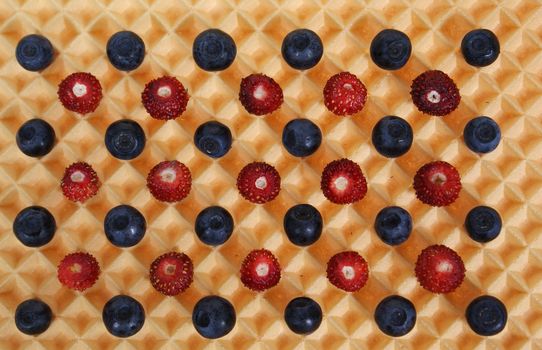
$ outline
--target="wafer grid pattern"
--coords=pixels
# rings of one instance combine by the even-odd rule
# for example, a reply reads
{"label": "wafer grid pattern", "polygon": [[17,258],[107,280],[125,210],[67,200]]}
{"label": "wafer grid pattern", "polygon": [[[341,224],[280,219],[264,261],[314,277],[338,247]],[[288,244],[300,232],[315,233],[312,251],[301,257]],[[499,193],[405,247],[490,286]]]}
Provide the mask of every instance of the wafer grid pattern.
{"label": "wafer grid pattern", "polygon": [[[0,1],[0,349],[395,349],[542,348],[542,124],[542,2],[534,0],[481,1],[215,0],[191,1],[95,0]],[[429,244],[443,243],[460,253],[467,269],[465,282],[455,293],[432,295],[417,284],[413,271],[418,252]],[[411,79],[427,69],[439,69],[451,75],[462,93],[460,108],[445,118],[429,117],[418,112],[408,96]],[[411,181],[418,167],[431,160],[445,160],[458,167],[464,187],[458,200],[447,208],[433,208],[416,201]],[[355,205],[341,206],[326,201],[319,188],[320,173],[328,162],[345,156],[359,163],[368,181],[368,195]],[[192,95],[184,116],[168,123],[150,118],[139,101],[145,82],[165,74],[176,76]],[[195,263],[195,281],[188,291],[176,297],[165,297],[154,291],[148,279],[148,268],[154,258],[172,249],[186,252]],[[145,187],[145,175],[156,163],[175,158],[190,167],[194,181],[189,198],[172,205],[156,202]],[[327,78],[340,71],[350,71],[362,80],[370,93],[364,111],[352,117],[336,117],[326,110],[321,95]],[[191,324],[191,311],[199,298],[216,293],[231,301],[237,312],[237,325],[228,336],[211,342],[200,337]],[[210,27],[220,28],[234,37],[239,52],[231,68],[216,74],[198,69],[191,56],[192,42],[198,33]],[[97,111],[83,118],[64,109],[56,97],[57,84],[74,71],[92,72],[101,82],[105,95]],[[285,101],[280,110],[266,117],[249,116],[236,98],[241,78],[257,71],[273,77],[283,88]],[[242,167],[255,159],[274,165],[282,176],[282,190],[276,200],[263,205],[252,204],[236,193],[235,178]],[[101,321],[101,310],[108,299],[121,292],[132,296],[143,304],[147,317],[143,330],[127,340],[111,337]],[[147,217],[147,236],[134,248],[120,249],[110,245],[103,232],[103,220],[108,210],[119,204],[132,204]],[[242,260],[250,250],[264,247],[275,253],[283,268],[283,278],[275,288],[259,295],[243,287],[237,272]],[[369,282],[359,293],[347,294],[327,283],[324,265],[333,254],[346,249],[357,250],[369,263]],[[59,227],[52,242],[35,250],[24,246],[13,236],[11,225],[19,210],[31,205],[42,205],[53,213]],[[409,153],[392,161],[379,155],[369,141],[372,128],[383,115],[399,115],[413,126],[415,141]],[[377,302],[391,294],[400,294],[413,301],[419,315],[413,332],[395,340],[380,332],[372,319]],[[280,56],[281,39],[291,30],[306,27],[318,33],[324,44],[324,59],[314,68],[303,73],[291,69]],[[384,28],[394,28],[408,33],[413,45],[413,55],[403,70],[385,72],[372,63],[368,51],[372,38]],[[503,300],[510,316],[505,331],[488,339],[474,334],[464,320],[464,309],[474,297],[488,293]],[[99,260],[103,272],[97,284],[82,294],[62,287],[56,278],[56,266],[65,254],[78,250],[89,251]],[[324,217],[324,232],[318,243],[303,249],[290,244],[282,229],[283,214],[293,205],[307,202],[317,207]],[[145,151],[133,161],[121,161],[108,154],[103,139],[108,124],[123,118],[135,119],[148,135]],[[104,53],[107,40],[116,30],[133,30],[145,40],[147,54],[141,67],[128,74],[113,69]],[[75,161],[86,161],[94,167],[103,183],[98,195],[81,206],[63,199],[59,184],[65,167]],[[325,139],[317,153],[303,160],[292,157],[279,143],[283,126],[295,117],[309,118],[321,128]],[[227,243],[215,249],[201,244],[192,229],[198,212],[211,204],[228,208],[235,221],[234,233]],[[24,156],[15,145],[15,132],[23,122],[37,115],[52,124],[59,140],[50,154],[38,160]],[[414,232],[408,241],[394,249],[381,243],[372,226],[377,212],[386,205],[400,205],[413,216]],[[496,32],[501,44],[501,55],[493,65],[480,69],[469,66],[460,54],[460,42],[465,33],[480,26]],[[291,333],[283,321],[283,309],[292,298],[305,294],[321,303],[325,321],[316,332],[304,338]],[[24,71],[15,60],[15,47],[20,37],[37,32],[49,37],[58,54],[52,65],[40,74]],[[462,130],[468,119],[485,114],[498,121],[504,136],[496,151],[482,156],[469,152],[462,139]],[[503,230],[496,240],[482,246],[468,238],[462,225],[467,211],[479,204],[493,205],[503,217]],[[49,329],[38,337],[23,336],[12,321],[17,304],[30,297],[39,297],[51,306],[55,318]],[[234,146],[223,159],[211,160],[196,149],[192,140],[195,129],[207,120],[218,120],[232,129]]]}

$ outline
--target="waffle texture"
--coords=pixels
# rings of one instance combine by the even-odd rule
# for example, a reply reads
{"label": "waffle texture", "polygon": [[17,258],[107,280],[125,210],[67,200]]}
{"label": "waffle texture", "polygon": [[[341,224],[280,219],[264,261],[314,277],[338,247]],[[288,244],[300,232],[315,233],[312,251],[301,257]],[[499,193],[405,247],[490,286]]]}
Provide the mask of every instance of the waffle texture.
{"label": "waffle texture", "polygon": [[[2,349],[396,349],[542,348],[542,111],[542,4],[535,0],[496,1],[394,0],[357,1],[337,0],[215,0],[187,1],[65,0],[21,1],[0,1],[0,345]],[[424,247],[439,243],[453,248],[465,261],[466,279],[459,289],[447,295],[433,295],[419,286],[414,275],[415,258]],[[430,117],[418,111],[409,97],[411,79],[429,69],[441,69],[453,78],[462,94],[461,106],[445,118]],[[411,182],[418,167],[434,160],[444,160],[456,166],[462,178],[463,189],[458,200],[446,208],[431,208],[417,200]],[[341,207],[326,200],[319,188],[320,175],[327,162],[345,157],[359,163],[368,180],[368,193],[361,202]],[[182,118],[166,122],[149,117],[139,99],[146,82],[166,74],[178,77],[192,97]],[[178,297],[166,297],[153,290],[147,271],[154,258],[173,249],[188,254],[194,261],[194,284]],[[194,181],[189,196],[175,205],[155,201],[144,184],[147,173],[158,162],[176,159],[189,166]],[[369,91],[366,107],[353,117],[336,117],[325,108],[321,94],[327,78],[341,71],[349,71],[361,79]],[[191,313],[196,301],[209,294],[219,294],[235,306],[238,324],[228,336],[211,342],[198,335],[191,322]],[[231,68],[213,74],[199,69],[190,55],[194,38],[202,31],[215,26],[234,37],[238,54]],[[264,117],[249,116],[237,99],[241,77],[260,72],[273,77],[283,88],[284,102],[279,111]],[[64,109],[55,94],[60,80],[76,71],[90,72],[101,81],[104,96],[96,111],[83,117]],[[282,190],[275,200],[259,206],[248,202],[236,191],[235,180],[241,168],[252,161],[263,161],[275,166],[282,178]],[[113,338],[100,320],[103,305],[116,294],[128,294],[143,304],[147,318],[141,331],[129,339]],[[110,244],[102,229],[107,211],[120,204],[131,204],[144,214],[148,224],[146,237],[133,248],[121,249]],[[59,229],[50,243],[38,249],[22,246],[10,228],[18,212],[29,205],[44,205],[55,217]],[[343,250],[356,250],[367,260],[371,273],[366,287],[350,295],[332,286],[325,277],[325,266],[330,257]],[[380,332],[372,317],[379,300],[396,293],[410,299],[419,313],[415,329],[405,337],[393,339]],[[399,115],[412,125],[415,140],[409,153],[394,160],[381,157],[370,142],[372,127],[385,115]],[[242,286],[238,272],[243,259],[252,249],[272,250],[283,268],[282,279],[274,289],[258,294]],[[374,36],[384,28],[395,28],[408,34],[413,44],[412,56],[404,68],[394,72],[382,71],[370,60],[369,47]],[[504,331],[494,337],[482,338],[470,330],[463,314],[469,302],[481,294],[490,294],[505,302],[510,319]],[[321,36],[325,52],[320,64],[303,73],[290,68],[280,55],[282,39],[295,28],[309,28]],[[55,268],[66,253],[86,250],[98,259],[103,271],[97,283],[82,294],[60,286]],[[304,249],[291,244],[282,229],[283,216],[292,205],[309,202],[323,214],[323,236],[313,245]],[[105,148],[104,137],[108,125],[125,117],[139,122],[148,137],[144,152],[131,162],[114,159]],[[110,36],[120,30],[132,30],[144,39],[147,50],[142,66],[130,73],[118,71],[106,60],[106,43]],[[279,142],[283,126],[296,117],[309,118],[322,129],[323,143],[316,153],[305,159],[293,158]],[[234,235],[223,245],[214,249],[201,243],[193,231],[197,214],[210,204],[228,208],[235,221]],[[65,167],[78,160],[92,164],[103,184],[97,195],[81,205],[64,199],[59,184]],[[51,153],[39,160],[25,156],[16,146],[15,135],[20,124],[38,115],[54,127],[58,141]],[[501,54],[494,64],[480,69],[468,65],[460,53],[462,35],[479,26],[494,31],[501,42]],[[392,204],[407,208],[413,219],[413,233],[407,242],[393,249],[380,241],[372,226],[379,210]],[[48,37],[57,51],[55,62],[40,74],[22,70],[14,57],[18,39],[32,32]],[[282,317],[289,300],[304,294],[320,303],[325,317],[319,330],[304,338],[289,331]],[[488,115],[499,123],[504,138],[494,152],[481,156],[469,151],[461,136],[466,122],[479,115]],[[55,317],[49,329],[37,338],[26,336],[16,330],[13,315],[19,302],[35,296],[49,304]],[[235,142],[225,157],[215,160],[204,155],[193,145],[193,135],[199,124],[215,119],[231,128]],[[471,240],[462,225],[469,210],[478,205],[491,205],[502,215],[503,229],[498,239],[483,245]]]}

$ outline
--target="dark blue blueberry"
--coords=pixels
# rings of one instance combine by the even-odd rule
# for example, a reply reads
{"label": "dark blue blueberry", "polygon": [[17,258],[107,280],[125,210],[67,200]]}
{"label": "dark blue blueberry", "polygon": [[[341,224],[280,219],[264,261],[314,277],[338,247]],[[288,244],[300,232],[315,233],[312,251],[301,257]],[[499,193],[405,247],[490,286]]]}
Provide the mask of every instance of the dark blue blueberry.
{"label": "dark blue blueberry", "polygon": [[482,67],[490,65],[498,58],[500,51],[500,46],[499,41],[495,34],[491,31],[486,29],[476,29],[467,33],[464,37],[461,43],[461,49],[464,57],[468,64],[478,67]]}
{"label": "dark blue blueberry", "polygon": [[145,53],[145,45],[142,39],[136,34],[130,31],[120,31],[111,36],[107,43],[107,50],[106,48],[107,55],[112,65],[119,70],[124,71],[130,71],[134,70],[140,66],[144,59]]}
{"label": "dark blue blueberry", "polygon": [[401,156],[410,150],[413,140],[413,132],[411,127],[407,121],[397,116],[385,116],[374,126],[372,133],[372,142],[376,150],[385,157],[393,158]]}
{"label": "dark blue blueberry", "polygon": [[316,242],[319,238],[321,236],[323,223],[322,217],[319,211],[311,205],[307,204],[300,204],[292,207],[287,211],[284,217],[283,226],[289,240],[294,244],[301,246],[308,246]]}
{"label": "dark blue blueberry", "polygon": [[234,61],[237,52],[235,43],[232,37],[226,33],[218,29],[209,29],[200,33],[195,39],[193,45],[193,56],[196,63],[201,69],[208,71],[220,71],[229,67]]}
{"label": "dark blue blueberry", "polygon": [[54,58],[53,56],[54,52],[53,47],[49,40],[41,35],[31,34],[22,38],[17,45],[16,50],[16,58],[19,64],[25,69],[29,71],[39,71],[44,69],[50,65]]}
{"label": "dark blue blueberry", "polygon": [[322,321],[322,310],[319,304],[311,298],[305,297],[298,297],[289,302],[285,309],[284,316],[287,326],[295,333],[305,335],[312,333],[318,329]]}
{"label": "dark blue blueberry", "polygon": [[477,153],[487,153],[492,151],[497,147],[500,142],[501,136],[501,132],[497,123],[491,118],[484,116],[480,116],[469,121],[466,125],[464,131],[464,139],[468,148]]}
{"label": "dark blue blueberry", "polygon": [[410,236],[412,229],[412,219],[407,210],[397,206],[391,206],[382,209],[376,216],[374,227],[377,234],[383,242],[389,245],[398,245],[406,241]]}
{"label": "dark blue blueberry", "polygon": [[491,241],[499,235],[502,227],[502,221],[500,215],[495,209],[485,206],[478,206],[469,211],[465,220],[465,227],[470,237],[477,242],[484,243]]}
{"label": "dark blue blueberry", "polygon": [[29,335],[37,335],[46,331],[50,326],[52,319],[52,312],[49,306],[45,303],[36,299],[29,299],[19,304],[16,309],[15,314],[15,323],[17,328],[23,333]]}
{"label": "dark blue blueberry", "polygon": [[382,332],[393,337],[399,337],[405,335],[411,331],[415,325],[417,313],[413,304],[406,298],[397,295],[393,295],[385,298],[378,304],[375,310],[374,317],[377,325]]}
{"label": "dark blue blueberry", "polygon": [[145,146],[146,140],[143,129],[135,121],[127,120],[120,120],[111,124],[106,131],[105,138],[105,144],[108,150],[114,157],[124,160],[130,160],[135,158],[141,154]]}
{"label": "dark blue blueberry", "polygon": [[212,206],[206,208],[199,213],[196,219],[195,226],[195,231],[199,239],[204,243],[213,246],[217,246],[226,242],[230,237],[232,235],[234,223],[231,214],[225,209],[219,206]]}
{"label": "dark blue blueberry", "polygon": [[314,32],[308,29],[296,29],[288,34],[283,41],[281,51],[284,59],[293,69],[304,70],[309,69],[315,66],[320,60],[323,54],[323,45],[319,36]]}
{"label": "dark blue blueberry", "polygon": [[498,299],[492,296],[486,295],[475,298],[469,305],[466,310],[466,315],[467,321],[472,330],[478,334],[484,336],[491,336],[500,333],[506,325],[507,321],[507,311],[505,305]]}
{"label": "dark blue blueberry", "polygon": [[209,339],[214,339],[222,337],[226,335],[234,328],[236,321],[236,314],[233,305],[227,300],[218,296],[206,296],[198,301],[193,310],[192,317],[192,321],[195,328],[200,335]]}
{"label": "dark blue blueberry", "polygon": [[55,234],[56,228],[56,221],[52,214],[45,208],[38,206],[30,206],[20,211],[13,222],[13,231],[20,242],[29,247],[40,247],[50,242]]}
{"label": "dark blue blueberry", "polygon": [[283,144],[287,151],[294,156],[299,157],[306,157],[314,153],[319,147],[322,141],[322,134],[318,126],[308,119],[295,119],[286,124],[283,130],[282,139]]}
{"label": "dark blue blueberry", "polygon": [[53,148],[55,141],[55,132],[51,125],[41,119],[36,118],[26,121],[18,130],[16,136],[16,143],[21,151],[28,156],[33,157],[40,157],[49,153]]}
{"label": "dark blue blueberry", "polygon": [[146,230],[146,221],[143,215],[136,209],[128,205],[119,205],[108,212],[104,221],[104,229],[106,236],[111,243],[119,247],[130,247],[135,245],[141,241],[145,234]]}
{"label": "dark blue blueberry", "polygon": [[232,135],[228,127],[221,123],[214,121],[209,121],[199,126],[196,131],[194,137],[194,143],[199,150],[205,154],[213,158],[219,158],[225,155],[231,147],[232,143]]}
{"label": "dark blue blueberry", "polygon": [[411,53],[412,47],[409,37],[404,33],[400,31],[392,29],[385,29],[378,33],[371,42],[370,51],[371,57],[376,65],[383,69],[390,70],[395,70],[399,69],[405,65],[410,57]]}
{"label": "dark blue blueberry", "polygon": [[145,312],[143,306],[135,299],[129,296],[123,295],[117,295],[109,300],[105,305],[103,309],[102,316],[103,321],[106,328],[112,335],[123,338],[132,336],[138,332],[143,327],[145,320]]}

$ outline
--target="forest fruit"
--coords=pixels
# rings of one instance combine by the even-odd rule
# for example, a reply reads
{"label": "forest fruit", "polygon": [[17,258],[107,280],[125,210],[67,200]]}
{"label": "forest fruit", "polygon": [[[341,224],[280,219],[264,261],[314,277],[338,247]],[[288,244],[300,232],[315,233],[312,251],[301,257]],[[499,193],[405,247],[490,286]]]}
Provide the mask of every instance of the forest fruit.
{"label": "forest fruit", "polygon": [[369,272],[367,263],[359,253],[352,251],[346,251],[336,254],[327,262],[327,279],[336,287],[348,292],[355,292],[362,288],[366,283],[369,276]]}
{"label": "forest fruit", "polygon": [[87,162],[76,162],[67,167],[64,173],[64,175],[61,181],[61,186],[64,196],[68,199],[75,202],[84,202],[96,194],[101,185],[97,175],[93,168]]}
{"label": "forest fruit", "polygon": [[263,115],[272,113],[280,107],[283,101],[283,93],[281,87],[271,78],[263,74],[252,74],[242,79],[240,86],[239,98],[242,104],[248,113],[260,116]]}
{"label": "forest fruit", "polygon": [[219,206],[211,206],[202,210],[198,215],[195,222],[195,230],[196,234],[201,241],[207,245],[216,246],[223,244],[231,237],[233,231],[234,223],[233,218],[227,210]]}
{"label": "forest fruit", "polygon": [[348,159],[335,160],[331,162],[324,168],[321,179],[321,188],[325,197],[332,202],[338,204],[349,204],[360,200],[367,194],[367,183],[361,169],[358,164]]}
{"label": "forest fruit", "polygon": [[485,29],[476,29],[467,33],[462,40],[461,45],[461,51],[467,63],[473,66],[482,67],[492,64],[498,57],[500,53],[500,46],[498,38],[492,31]]}
{"label": "forest fruit", "polygon": [[443,245],[432,245],[422,250],[417,259],[415,267],[415,274],[421,286],[427,290],[436,293],[448,293],[453,291],[461,285],[465,276],[465,268],[461,257],[453,250]]}
{"label": "forest fruit", "polygon": [[145,54],[145,46],[144,42],[136,33],[129,31],[120,31],[111,36],[106,45],[106,51],[108,59],[115,68],[122,71],[132,71],[139,67],[143,61]]}
{"label": "forest fruit", "polygon": [[289,329],[296,334],[305,335],[313,333],[320,327],[323,318],[321,306],[313,299],[306,297],[298,297],[291,300],[287,305],[284,312],[284,319]]}
{"label": "forest fruit", "polygon": [[283,130],[282,137],[282,142],[287,151],[292,155],[298,157],[306,157],[314,153],[319,147],[322,141],[322,134],[318,126],[308,119],[294,119],[286,124]]}
{"label": "forest fruit", "polygon": [[175,202],[184,199],[190,193],[192,180],[190,171],[184,164],[176,160],[172,161],[162,161],[151,169],[147,177],[147,186],[152,195],[159,201],[170,202]]}
{"label": "forest fruit", "polygon": [[191,260],[186,254],[177,252],[169,252],[160,256],[153,261],[150,268],[150,280],[153,287],[159,292],[168,296],[174,296],[186,290],[191,284],[193,280],[193,264]]}
{"label": "forest fruit", "polygon": [[393,295],[385,298],[378,304],[375,310],[374,317],[377,325],[382,332],[393,337],[399,337],[407,334],[415,327],[417,313],[413,304],[411,301],[398,295]]}
{"label": "forest fruit", "polygon": [[110,154],[116,158],[124,160],[130,160],[135,158],[141,154],[145,146],[146,140],[144,132],[140,125],[135,121],[124,119],[126,120],[120,120],[113,123],[107,128],[105,136],[105,144]]}
{"label": "forest fruit", "polygon": [[218,296],[213,295],[204,297],[198,301],[194,307],[192,314],[192,322],[197,332],[203,337],[209,339],[215,339],[223,337],[232,331],[236,323],[236,313],[232,304],[227,300]]}
{"label": "forest fruit", "polygon": [[71,74],[67,77],[59,84],[58,93],[59,99],[65,108],[76,113],[85,114],[93,112],[98,106],[102,98],[102,88],[98,79],[89,73],[81,72]]}
{"label": "forest fruit", "polygon": [[168,76],[163,76],[147,83],[141,96],[143,104],[146,110],[153,118],[161,120],[169,120],[177,118],[186,110],[186,107],[189,100],[189,95],[181,82],[174,77]]}
{"label": "forest fruit", "polygon": [[55,132],[51,125],[42,119],[34,118],[21,125],[16,134],[16,143],[20,150],[26,155],[32,157],[41,157],[47,155],[53,148],[55,141]]}
{"label": "forest fruit", "polygon": [[488,153],[496,149],[500,142],[501,138],[501,131],[498,124],[491,118],[484,116],[479,116],[469,121],[466,125],[463,132],[464,140],[468,148],[474,152],[481,153]]}
{"label": "forest fruit", "polygon": [[488,295],[484,295],[476,298],[468,305],[465,313],[467,321],[471,329],[478,334],[484,336],[492,336],[501,332],[506,326],[508,315],[506,307],[500,300],[495,297]]}
{"label": "forest fruit", "polygon": [[376,65],[383,69],[390,70],[395,70],[403,67],[407,62],[411,54],[412,46],[409,37],[404,33],[400,31],[392,29],[384,29],[375,36],[371,43],[370,50],[370,54],[373,61]]}
{"label": "forest fruit", "polygon": [[230,150],[232,143],[232,135],[230,129],[225,125],[216,121],[210,121],[200,125],[197,129],[194,135],[194,142],[197,148],[203,153],[212,158],[218,158],[222,157]]}
{"label": "forest fruit", "polygon": [[283,224],[284,230],[289,240],[294,244],[300,246],[308,246],[316,242],[320,237],[322,232],[323,222],[322,216],[316,208],[309,204],[299,204],[290,208],[286,213],[284,217]]}
{"label": "forest fruit", "polygon": [[341,72],[331,77],[327,82],[324,88],[324,103],[328,110],[337,115],[343,116],[348,115],[352,115],[361,111],[365,104],[367,96],[367,90],[364,84],[354,75],[348,72]]}
{"label": "forest fruit", "polygon": [[417,198],[426,204],[433,206],[446,206],[452,204],[458,197],[462,187],[459,174],[455,167],[448,163],[443,161],[435,161],[423,165],[417,172],[414,178],[413,186],[415,190]]}
{"label": "forest fruit", "polygon": [[260,292],[270,288],[278,284],[281,277],[281,269],[278,261],[274,255],[266,249],[252,250],[245,258],[240,271],[242,283],[249,289]]}
{"label": "forest fruit", "polygon": [[321,39],[314,31],[307,29],[296,29],[287,34],[282,43],[281,52],[284,59],[293,69],[304,70],[314,67],[320,60],[323,54],[323,45]]}
{"label": "forest fruit", "polygon": [[253,203],[262,204],[270,201],[277,197],[280,191],[280,186],[281,182],[280,175],[274,167],[264,162],[252,162],[243,168],[238,175],[237,182],[237,186],[240,193],[243,197]]}
{"label": "forest fruit", "polygon": [[135,299],[126,295],[117,295],[109,300],[104,306],[102,313],[102,320],[108,332],[117,337],[125,338],[133,335],[140,331],[144,324],[145,320],[145,314],[143,306]]}
{"label": "forest fruit", "polygon": [[52,311],[48,305],[42,301],[37,299],[28,299],[18,305],[15,312],[15,324],[18,330],[23,333],[29,335],[37,335],[46,331],[49,327],[53,318]]}
{"label": "forest fruit", "polygon": [[22,38],[18,43],[16,49],[16,58],[19,64],[25,69],[29,71],[39,71],[48,67],[52,62],[54,58],[54,50],[50,41],[43,36],[36,34],[31,34]]}
{"label": "forest fruit", "polygon": [[58,267],[57,276],[61,283],[71,289],[78,291],[83,291],[94,285],[98,278],[100,273],[100,268],[96,259],[89,253],[77,252],[66,255],[60,263]]}
{"label": "forest fruit", "polygon": [[226,33],[218,29],[209,29],[200,33],[194,41],[192,51],[195,62],[202,69],[208,71],[220,71],[229,67],[234,61],[237,51],[235,43],[232,37]]}
{"label": "forest fruit", "polygon": [[13,230],[17,238],[20,242],[29,247],[40,247],[50,242],[55,234],[56,228],[56,222],[54,217],[46,208],[39,206],[30,206],[20,211],[17,215],[13,223]]}
{"label": "forest fruit", "polygon": [[452,79],[442,71],[436,70],[431,70],[423,73],[414,79],[411,88],[411,97],[418,110],[426,114],[437,116],[444,116],[449,114],[456,109],[459,105],[461,98],[458,88]]}

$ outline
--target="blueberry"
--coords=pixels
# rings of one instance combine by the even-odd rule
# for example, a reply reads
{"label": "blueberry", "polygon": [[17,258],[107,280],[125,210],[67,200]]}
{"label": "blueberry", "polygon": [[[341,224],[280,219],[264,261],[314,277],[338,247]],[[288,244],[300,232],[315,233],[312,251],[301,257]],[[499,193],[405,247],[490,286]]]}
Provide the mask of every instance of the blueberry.
{"label": "blueberry", "polygon": [[232,64],[236,56],[237,51],[235,43],[232,37],[226,33],[218,29],[209,29],[200,33],[195,39],[193,45],[193,56],[196,63],[201,69],[208,71],[219,71],[224,70]]}
{"label": "blueberry", "polygon": [[105,136],[105,144],[109,152],[115,157],[119,159],[126,160],[134,159],[141,154],[145,146],[146,140],[143,129],[135,121],[127,120],[121,120],[113,123],[107,128]]}
{"label": "blueberry", "polygon": [[54,57],[53,56],[54,51],[51,42],[46,38],[40,35],[32,34],[22,38],[17,45],[16,50],[16,58],[19,64],[25,69],[29,71],[39,71],[48,67],[52,62]]}
{"label": "blueberry", "polygon": [[468,235],[474,240],[481,243],[485,243],[494,240],[500,233],[502,226],[502,221],[500,215],[495,209],[485,206],[478,206],[469,211],[465,220],[465,225]]}
{"label": "blueberry", "polygon": [[45,208],[38,206],[30,206],[20,211],[13,222],[13,230],[17,239],[26,246],[31,247],[40,247],[50,242],[55,234],[56,228],[56,221],[52,214]]}
{"label": "blueberry", "polygon": [[372,133],[372,142],[376,150],[385,157],[393,158],[401,156],[410,150],[413,140],[413,132],[411,127],[407,121],[397,116],[385,116],[374,126]]}
{"label": "blueberry", "polygon": [[18,130],[16,136],[16,142],[20,150],[26,155],[32,157],[39,157],[44,156],[52,150],[55,142],[55,132],[51,125],[41,119],[36,118],[26,121]]}
{"label": "blueberry", "polygon": [[400,31],[392,29],[385,29],[378,33],[373,39],[370,46],[370,54],[372,59],[376,65],[383,69],[390,70],[395,70],[399,69],[405,65],[410,57],[411,53],[412,47],[409,37],[404,33]]}
{"label": "blueberry", "polygon": [[377,215],[375,220],[374,227],[377,234],[383,242],[389,245],[398,245],[406,241],[410,236],[412,229],[412,219],[407,210],[397,206],[391,206],[382,209]]}
{"label": "blueberry", "polygon": [[222,337],[228,334],[233,328],[236,322],[236,314],[233,305],[227,300],[218,296],[206,296],[198,301],[193,310],[192,317],[193,324],[198,333],[202,336],[209,339],[214,339]]}
{"label": "blueberry", "polygon": [[467,146],[470,149],[474,152],[481,153],[487,153],[493,151],[499,144],[501,137],[501,132],[497,123],[491,118],[484,116],[480,116],[469,121],[464,128],[464,139]]}
{"label": "blueberry", "polygon": [[212,206],[206,208],[199,213],[196,219],[195,226],[195,231],[199,239],[204,243],[213,246],[217,246],[226,242],[230,237],[232,235],[234,223],[231,214],[225,209],[219,206]]}
{"label": "blueberry", "polygon": [[484,336],[491,336],[500,333],[506,325],[507,321],[507,311],[505,305],[498,299],[492,296],[486,295],[475,298],[469,305],[466,310],[466,315],[467,321],[472,330],[478,334]]}
{"label": "blueberry", "polygon": [[119,247],[130,247],[135,245],[141,241],[145,234],[146,230],[146,221],[143,215],[136,209],[128,205],[119,205],[108,212],[104,221],[104,229],[106,236],[111,243]]}
{"label": "blueberry", "polygon": [[473,66],[482,67],[490,65],[498,58],[500,51],[500,46],[499,41],[495,34],[491,31],[486,29],[476,29],[467,33],[464,37],[461,43],[461,50],[467,63]]}
{"label": "blueberry", "polygon": [[319,36],[311,30],[307,29],[297,29],[292,31],[284,38],[281,49],[282,55],[285,60],[293,69],[304,70],[314,67],[320,60],[323,54],[323,45]]}
{"label": "blueberry", "polygon": [[286,306],[284,314],[285,321],[290,330],[297,334],[306,335],[312,333],[318,329],[322,321],[322,310],[319,304],[311,298],[305,297],[299,297],[290,301]]}
{"label": "blueberry", "polygon": [[316,242],[319,238],[321,236],[323,223],[322,217],[319,211],[311,205],[307,204],[300,204],[292,207],[287,211],[284,217],[283,226],[289,240],[294,244],[301,246],[308,246]]}
{"label": "blueberry", "polygon": [[232,143],[232,135],[228,127],[221,123],[214,121],[209,121],[199,126],[196,131],[194,137],[194,143],[199,150],[205,154],[213,158],[219,158],[225,155],[231,147]]}
{"label": "blueberry", "polygon": [[305,157],[314,153],[319,147],[322,141],[322,134],[318,126],[308,119],[295,119],[286,124],[283,130],[282,139],[283,144],[287,151],[294,156],[299,157]]}
{"label": "blueberry", "polygon": [[111,36],[107,43],[107,50],[106,48],[107,55],[112,65],[117,69],[123,71],[130,71],[134,70],[140,66],[144,59],[145,53],[145,45],[142,39],[136,34],[130,31],[120,31]]}
{"label": "blueberry", "polygon": [[52,319],[52,312],[49,306],[42,301],[35,299],[28,299],[17,306],[15,313],[15,323],[17,328],[23,333],[29,335],[37,335],[46,331],[50,326]]}
{"label": "blueberry", "polygon": [[374,317],[377,325],[382,332],[393,337],[399,337],[405,335],[411,331],[415,325],[416,321],[416,311],[414,305],[406,298],[397,295],[393,295],[385,298],[378,304],[375,310]]}
{"label": "blueberry", "polygon": [[132,336],[138,332],[143,327],[145,320],[145,312],[143,306],[135,299],[129,296],[123,295],[117,295],[109,300],[105,305],[103,309],[102,316],[103,321],[106,328],[113,336],[125,338]]}

